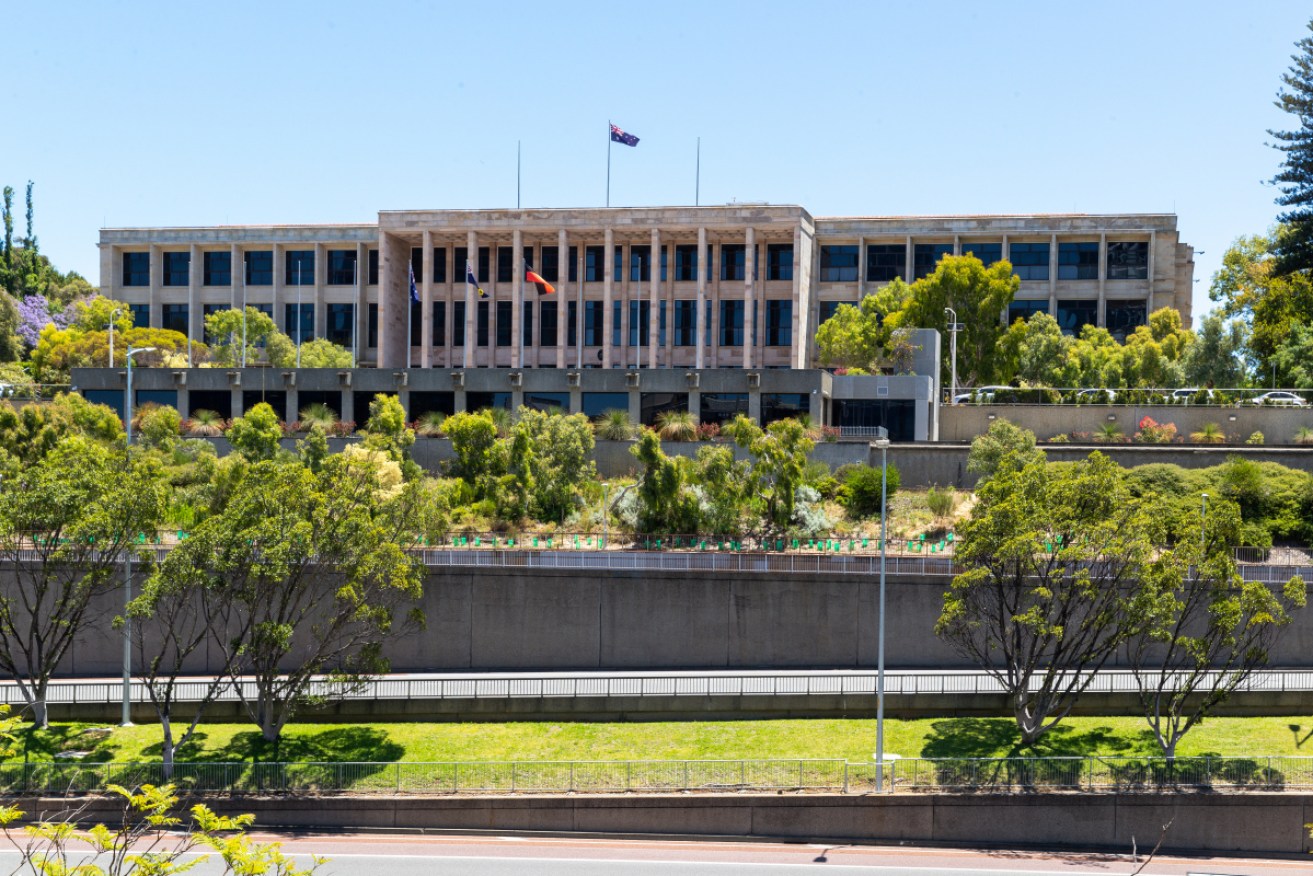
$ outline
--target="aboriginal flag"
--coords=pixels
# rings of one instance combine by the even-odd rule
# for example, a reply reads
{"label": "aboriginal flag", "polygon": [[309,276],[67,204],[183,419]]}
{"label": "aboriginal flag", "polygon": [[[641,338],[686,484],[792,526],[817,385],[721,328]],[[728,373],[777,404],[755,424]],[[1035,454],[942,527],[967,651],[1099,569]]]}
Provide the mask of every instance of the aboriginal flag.
{"label": "aboriginal flag", "polygon": [[638,137],[625,132],[614,124],[610,124],[610,134],[611,140],[632,147],[636,147],[640,141]]}
{"label": "aboriginal flag", "polygon": [[553,286],[526,265],[525,277],[525,281],[533,284],[537,287],[539,295],[552,294],[556,291]]}

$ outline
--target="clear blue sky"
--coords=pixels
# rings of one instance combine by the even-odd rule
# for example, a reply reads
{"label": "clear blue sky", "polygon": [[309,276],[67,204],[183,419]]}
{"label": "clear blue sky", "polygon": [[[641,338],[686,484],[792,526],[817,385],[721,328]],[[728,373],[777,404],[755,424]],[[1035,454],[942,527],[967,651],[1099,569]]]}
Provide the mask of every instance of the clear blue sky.
{"label": "clear blue sky", "polygon": [[374,221],[379,209],[508,207],[516,204],[516,142],[523,143],[523,206],[599,206],[604,202],[608,119],[643,139],[638,148],[615,147],[611,200],[615,206],[693,203],[696,137],[702,139],[701,203],[752,200],[802,204],[816,216],[1052,212],[1177,212],[1183,238],[1205,253],[1197,257],[1196,312],[1207,307],[1207,284],[1230,240],[1269,227],[1277,211],[1267,181],[1280,163],[1264,132],[1291,123],[1271,102],[1313,10],[1306,1],[1268,0],[1239,7],[1232,2],[958,2],[366,3],[24,3],[5,8],[8,110],[0,147],[0,182],[16,187],[21,234],[22,185],[36,181],[36,228],[44,253],[97,282],[99,227]]}

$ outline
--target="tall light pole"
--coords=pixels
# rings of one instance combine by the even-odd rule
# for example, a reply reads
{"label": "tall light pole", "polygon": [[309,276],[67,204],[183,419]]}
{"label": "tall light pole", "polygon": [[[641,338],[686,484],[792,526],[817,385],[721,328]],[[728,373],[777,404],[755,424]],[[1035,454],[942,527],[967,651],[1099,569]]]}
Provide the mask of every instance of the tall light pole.
{"label": "tall light pole", "polygon": [[297,330],[296,365],[298,369],[301,367],[301,346],[303,338],[302,305],[302,294],[301,261],[298,256],[297,271],[297,312],[296,316]]}
{"label": "tall light pole", "polygon": [[117,308],[111,312],[108,328],[108,362],[107,367],[113,368],[114,364],[114,334],[116,321],[122,310]]}
{"label": "tall light pole", "polygon": [[[131,652],[130,621],[128,610],[131,601],[132,559],[131,545],[125,553],[124,605],[123,667],[121,726],[132,726],[130,696],[131,674]],[[133,356],[138,353],[153,351],[154,347],[133,348],[129,346],[126,353],[126,365],[127,369],[126,384],[125,417],[126,439],[125,456],[129,463],[132,440],[132,410],[133,406],[132,379]]]}
{"label": "tall light pole", "polygon": [[881,450],[881,478],[882,486],[879,593],[877,649],[877,693],[876,792],[883,791],[884,742],[884,708],[886,569],[887,543],[887,451],[889,443],[887,430],[881,427],[882,434],[873,444]]}
{"label": "tall light pole", "polygon": [[951,338],[951,368],[950,403],[956,404],[957,389],[956,376],[956,336],[960,327],[957,321],[955,310],[945,306],[944,310],[950,321],[948,326]]}

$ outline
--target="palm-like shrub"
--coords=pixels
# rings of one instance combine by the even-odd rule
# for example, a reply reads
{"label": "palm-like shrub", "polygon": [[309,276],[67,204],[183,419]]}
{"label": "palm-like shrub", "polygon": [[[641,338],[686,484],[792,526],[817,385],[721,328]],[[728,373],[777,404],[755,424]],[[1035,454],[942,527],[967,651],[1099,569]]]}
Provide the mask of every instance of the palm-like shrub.
{"label": "palm-like shrub", "polygon": [[422,437],[436,437],[443,434],[443,428],[447,415],[438,411],[428,411],[421,415],[415,423],[414,430],[416,434]]}
{"label": "palm-like shrub", "polygon": [[658,435],[663,441],[682,442],[689,442],[697,440],[697,424],[693,417],[692,413],[686,410],[671,410],[660,413],[656,419],[656,423]]}
{"label": "palm-like shrub", "polygon": [[595,420],[594,427],[596,438],[604,440],[628,440],[634,436],[635,429],[627,411],[619,409],[608,409]]}
{"label": "palm-like shrub", "polygon": [[320,425],[326,433],[337,422],[338,416],[328,405],[320,403],[312,403],[301,409],[299,417],[298,431],[309,432],[316,425]]}
{"label": "palm-like shrub", "polygon": [[1102,423],[1092,438],[1098,443],[1123,443],[1125,435],[1122,429],[1114,422]]}
{"label": "palm-like shrub", "polygon": [[1190,436],[1191,443],[1204,444],[1221,444],[1226,442],[1226,436],[1219,424],[1213,423],[1205,423],[1199,430],[1191,433]]}
{"label": "palm-like shrub", "polygon": [[216,437],[223,434],[225,423],[224,419],[215,411],[207,409],[196,409],[186,424],[186,432],[189,437]]}

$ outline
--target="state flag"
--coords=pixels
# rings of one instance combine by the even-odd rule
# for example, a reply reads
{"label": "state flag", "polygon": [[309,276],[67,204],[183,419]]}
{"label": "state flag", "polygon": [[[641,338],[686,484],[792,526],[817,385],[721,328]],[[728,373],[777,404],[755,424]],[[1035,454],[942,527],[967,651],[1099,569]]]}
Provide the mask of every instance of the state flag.
{"label": "state flag", "polygon": [[467,260],[467,269],[466,282],[475,287],[480,298],[486,297],[486,293],[481,287],[475,275],[474,269],[471,261]]}

